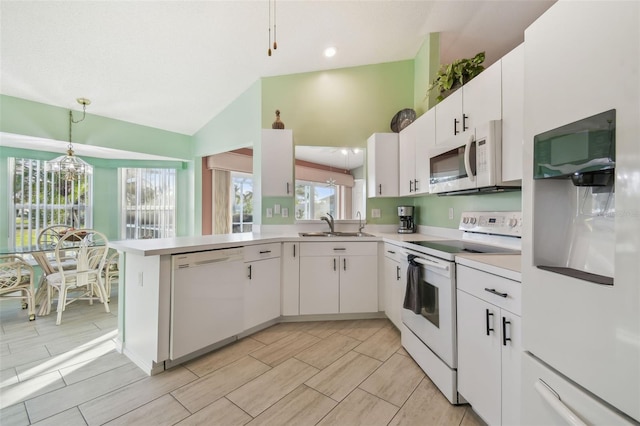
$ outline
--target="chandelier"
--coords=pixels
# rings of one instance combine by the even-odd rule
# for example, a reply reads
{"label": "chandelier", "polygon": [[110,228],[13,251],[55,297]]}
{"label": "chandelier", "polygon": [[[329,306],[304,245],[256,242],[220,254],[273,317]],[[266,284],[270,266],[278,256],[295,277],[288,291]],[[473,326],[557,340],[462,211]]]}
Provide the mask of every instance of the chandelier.
{"label": "chandelier", "polygon": [[82,122],[86,116],[86,106],[91,104],[91,100],[84,98],[77,98],[77,102],[83,106],[82,118],[78,120],[74,120],[72,110],[69,110],[69,142],[66,155],[59,156],[47,162],[47,170],[60,173],[65,181],[76,181],[90,170],[91,166],[83,160],[74,155],[72,140],[72,125]]}

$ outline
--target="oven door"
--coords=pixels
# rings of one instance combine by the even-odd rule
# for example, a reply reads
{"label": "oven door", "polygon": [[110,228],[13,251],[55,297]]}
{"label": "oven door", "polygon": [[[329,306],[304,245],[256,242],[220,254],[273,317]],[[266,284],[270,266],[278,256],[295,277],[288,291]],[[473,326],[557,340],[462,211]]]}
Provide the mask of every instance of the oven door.
{"label": "oven door", "polygon": [[475,135],[471,134],[466,144],[462,145],[448,146],[439,147],[429,151],[430,171],[430,193],[441,193],[462,190],[473,189],[477,187],[476,144]]}
{"label": "oven door", "polygon": [[419,315],[407,309],[402,309],[402,321],[423,343],[451,368],[457,368],[457,360],[455,356],[455,332],[456,328],[455,321],[455,273],[453,263],[428,256],[422,255],[414,260],[421,265],[420,288],[422,306]]}

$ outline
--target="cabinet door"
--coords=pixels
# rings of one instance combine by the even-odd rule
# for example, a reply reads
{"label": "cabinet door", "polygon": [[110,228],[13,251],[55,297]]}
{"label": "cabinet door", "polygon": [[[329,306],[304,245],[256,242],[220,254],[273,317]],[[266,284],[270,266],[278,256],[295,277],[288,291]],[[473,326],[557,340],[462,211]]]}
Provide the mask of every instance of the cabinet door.
{"label": "cabinet door", "polygon": [[299,243],[290,243],[283,243],[282,256],[282,289],[281,293],[282,313],[283,316],[292,315],[299,315],[299,288],[300,266],[299,260],[300,256]]}
{"label": "cabinet door", "polygon": [[503,328],[501,318],[501,331],[509,340],[505,341],[501,338],[502,344],[502,424],[507,425],[521,424],[521,361],[522,357],[521,324],[521,317],[505,310],[501,310],[501,316],[507,322]]}
{"label": "cabinet door", "polygon": [[340,313],[349,313],[378,312],[378,281],[377,266],[377,256],[344,256],[339,258],[340,266],[340,286],[339,309]]}
{"label": "cabinet door", "polygon": [[452,141],[452,138],[460,136],[462,129],[462,90],[458,89],[442,101],[435,106],[436,122],[436,145],[444,144]]}
{"label": "cabinet door", "polygon": [[244,298],[244,329],[246,330],[280,316],[280,258],[273,258],[269,259],[246,263],[247,271],[247,277],[245,281]]}
{"label": "cabinet door", "polygon": [[458,364],[458,391],[472,406],[474,410],[490,425],[501,425],[501,342],[499,337],[501,325],[499,308],[458,289],[457,294]]}
{"label": "cabinet door", "polygon": [[436,130],[436,124],[435,120],[436,114],[435,109],[432,108],[420,117],[412,124],[416,126],[415,149],[414,153],[415,167],[414,194],[424,194],[429,193],[430,167],[429,160],[429,150],[435,146]]}
{"label": "cabinet door", "polygon": [[367,140],[367,175],[368,197],[389,197],[398,196],[398,135],[395,133],[375,133]]}
{"label": "cabinet door", "polygon": [[402,196],[413,195],[415,189],[414,187],[416,178],[415,174],[416,164],[416,154],[415,150],[416,146],[416,127],[414,122],[399,133],[399,195]]}
{"label": "cabinet door", "polygon": [[292,131],[288,129],[275,130],[273,129],[262,129],[261,154],[261,161],[262,171],[261,175],[262,189],[262,196],[292,196],[294,191],[293,184],[293,138]]}
{"label": "cabinet door", "polygon": [[385,314],[397,328],[400,328],[398,321],[400,317],[400,305],[397,304],[395,290],[397,283],[401,278],[400,273],[400,263],[394,259],[385,256],[384,261],[384,276],[385,298]]}
{"label": "cabinet door", "polygon": [[320,256],[316,257],[300,257],[300,315],[313,314],[326,314],[339,312],[339,272],[338,265],[339,257]]}
{"label": "cabinet door", "polygon": [[522,180],[524,127],[523,125],[524,115],[524,45],[522,44],[502,58],[502,152],[502,181]]}
{"label": "cabinet door", "polygon": [[469,133],[473,132],[476,127],[485,123],[491,120],[500,120],[502,116],[501,77],[501,63],[499,61],[489,67],[468,83],[463,86],[463,123]]}

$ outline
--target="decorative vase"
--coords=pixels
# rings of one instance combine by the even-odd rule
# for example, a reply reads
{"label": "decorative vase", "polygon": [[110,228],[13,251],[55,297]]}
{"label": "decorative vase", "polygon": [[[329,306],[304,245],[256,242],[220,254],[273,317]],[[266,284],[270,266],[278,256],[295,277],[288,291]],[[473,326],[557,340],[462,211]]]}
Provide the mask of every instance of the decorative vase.
{"label": "decorative vase", "polygon": [[278,110],[275,111],[276,117],[276,118],[274,122],[272,124],[272,129],[285,129],[285,125],[284,124],[280,119],[280,111]]}

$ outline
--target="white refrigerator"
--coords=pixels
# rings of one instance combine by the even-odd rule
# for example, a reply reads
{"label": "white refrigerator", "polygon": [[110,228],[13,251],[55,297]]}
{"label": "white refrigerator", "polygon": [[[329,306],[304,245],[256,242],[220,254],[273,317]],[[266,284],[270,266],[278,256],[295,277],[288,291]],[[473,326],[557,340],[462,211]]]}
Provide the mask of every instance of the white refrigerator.
{"label": "white refrigerator", "polygon": [[[555,4],[525,31],[523,220],[522,315],[524,356],[522,374],[522,424],[620,424],[640,422],[640,28],[640,1],[562,1]],[[534,180],[534,136],[613,108],[616,112],[615,135],[615,186],[608,188],[573,187],[569,180]],[[605,285],[539,268],[541,261],[551,250],[560,265],[611,276],[613,285]]]}

